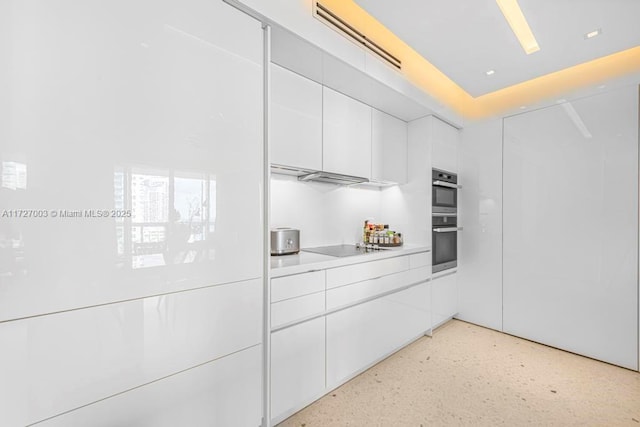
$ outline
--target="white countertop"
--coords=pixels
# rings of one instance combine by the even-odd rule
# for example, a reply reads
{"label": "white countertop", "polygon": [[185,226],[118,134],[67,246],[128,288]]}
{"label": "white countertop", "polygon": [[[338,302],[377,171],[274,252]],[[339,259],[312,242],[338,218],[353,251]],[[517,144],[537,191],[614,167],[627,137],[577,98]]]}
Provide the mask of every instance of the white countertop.
{"label": "white countertop", "polygon": [[297,254],[276,256],[271,256],[270,266],[271,270],[271,278],[307,272],[313,270],[325,269],[349,265],[358,263],[378,260],[423,252],[427,252],[431,250],[429,246],[409,245],[406,244],[399,248],[393,248],[365,254],[345,257],[336,257],[307,252],[302,251]]}

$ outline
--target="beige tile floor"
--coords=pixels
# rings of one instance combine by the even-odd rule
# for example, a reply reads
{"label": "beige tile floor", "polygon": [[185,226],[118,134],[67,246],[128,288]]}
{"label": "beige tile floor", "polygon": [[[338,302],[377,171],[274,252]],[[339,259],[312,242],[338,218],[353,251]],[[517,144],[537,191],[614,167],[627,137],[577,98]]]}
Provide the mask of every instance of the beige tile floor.
{"label": "beige tile floor", "polygon": [[527,425],[540,426],[640,426],[640,373],[628,370],[459,321],[453,320],[435,331],[433,338],[424,337],[383,361],[283,422],[280,426],[312,427],[347,426],[438,426],[453,425],[486,426],[502,425],[513,426]]}

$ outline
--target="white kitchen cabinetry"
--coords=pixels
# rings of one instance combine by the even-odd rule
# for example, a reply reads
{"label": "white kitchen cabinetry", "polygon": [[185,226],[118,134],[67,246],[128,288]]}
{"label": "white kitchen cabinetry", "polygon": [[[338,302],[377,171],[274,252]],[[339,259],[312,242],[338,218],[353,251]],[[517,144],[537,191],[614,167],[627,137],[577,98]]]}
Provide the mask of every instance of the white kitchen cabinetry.
{"label": "white kitchen cabinetry", "polygon": [[96,427],[131,426],[173,427],[178,426],[259,426],[262,412],[261,398],[262,354],[262,345],[257,345],[233,354],[168,377],[135,388],[125,393],[120,393],[94,403],[49,419],[37,425],[45,427],[89,426]]}
{"label": "white kitchen cabinetry", "polygon": [[297,167],[303,169],[322,170],[322,86],[313,81],[272,63],[270,67],[271,71],[271,124],[270,137],[271,163],[281,165]]}
{"label": "white kitchen cabinetry", "polygon": [[454,316],[458,311],[458,294],[457,273],[446,272],[439,276],[434,276],[432,280],[433,316],[433,328],[439,326]]}
{"label": "white kitchen cabinetry", "polygon": [[451,172],[457,173],[458,169],[458,148],[460,136],[458,130],[454,127],[433,116],[430,121],[430,139],[432,150],[432,167]]}
{"label": "white kitchen cabinetry", "polygon": [[[274,331],[271,335],[271,418],[284,419],[292,408],[300,408],[319,396],[325,387],[325,319],[321,317],[307,321],[303,319],[318,314],[325,314],[325,271],[322,270],[271,279],[271,327]],[[303,322],[278,330],[277,328],[297,321]]]}
{"label": "white kitchen cabinetry", "polygon": [[271,278],[271,421],[275,424],[388,355],[431,330],[431,252],[416,253],[281,277]]}
{"label": "white kitchen cabinetry", "polygon": [[[50,213],[37,221],[2,218],[0,226],[0,426],[27,426],[64,414],[72,419],[78,407],[89,421],[62,425],[256,425],[260,423],[264,249],[264,137],[264,33],[261,23],[222,1],[196,0],[161,2],[127,2],[75,3],[73,10],[45,0],[35,0],[28,9],[13,2],[0,2],[0,58],[13,58],[18,51],[23,59],[11,60],[11,73],[0,72],[0,88],[11,87],[11,96],[1,96],[0,109],[12,123],[0,130],[2,173],[0,205],[8,210],[30,206]],[[165,424],[147,416],[106,422],[99,403],[109,401],[141,406],[164,402],[163,413],[173,414]],[[110,214],[109,218],[51,218],[52,209],[99,209]],[[211,384],[193,381],[192,372],[198,370]],[[198,422],[192,411],[203,411],[211,416]],[[212,414],[225,404],[224,416]]]}
{"label": "white kitchen cabinetry", "polygon": [[430,286],[428,281],[414,287],[331,314],[327,316],[327,386],[332,389],[356,374],[397,350],[402,346],[430,329]]}
{"label": "white kitchen cabinetry", "polygon": [[309,403],[320,396],[325,388],[325,320],[323,316],[288,328],[273,332],[271,336],[271,412],[272,418],[282,418],[289,415],[292,411]]}
{"label": "white kitchen cabinetry", "polygon": [[510,117],[504,120],[503,241],[503,319],[505,332],[631,369],[638,370],[638,87],[625,87],[594,96]]}
{"label": "white kitchen cabinetry", "polygon": [[402,184],[407,182],[407,123],[390,115],[376,109],[372,109],[372,165],[371,180],[381,182],[390,182]]}
{"label": "white kitchen cabinetry", "polygon": [[323,170],[330,172],[369,178],[371,174],[371,107],[324,86],[323,91]]}

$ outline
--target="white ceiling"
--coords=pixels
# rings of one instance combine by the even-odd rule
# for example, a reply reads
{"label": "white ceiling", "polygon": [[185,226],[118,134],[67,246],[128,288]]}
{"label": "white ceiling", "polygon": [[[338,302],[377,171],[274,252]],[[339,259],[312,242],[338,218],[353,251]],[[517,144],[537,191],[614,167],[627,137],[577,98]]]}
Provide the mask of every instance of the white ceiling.
{"label": "white ceiling", "polygon": [[[470,94],[475,97],[578,64],[640,45],[640,0],[519,0],[520,6],[540,46],[540,51],[526,55],[494,0],[353,0]],[[602,35],[586,40],[584,34],[598,28],[602,29]],[[487,76],[487,70],[495,70],[495,74]]]}

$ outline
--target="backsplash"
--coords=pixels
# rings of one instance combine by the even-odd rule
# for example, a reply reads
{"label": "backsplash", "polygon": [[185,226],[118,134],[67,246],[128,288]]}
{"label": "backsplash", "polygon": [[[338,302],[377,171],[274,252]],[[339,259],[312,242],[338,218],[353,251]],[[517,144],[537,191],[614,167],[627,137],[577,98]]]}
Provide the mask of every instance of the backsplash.
{"label": "backsplash", "polygon": [[308,247],[338,244],[352,244],[360,241],[362,234],[362,227],[365,219],[381,222],[385,219],[380,217],[383,192],[376,188],[363,188],[347,187],[328,184],[308,182],[302,183],[292,176],[273,174],[271,180],[271,227],[285,226],[300,229],[300,241],[301,247]]}
{"label": "backsplash", "polygon": [[[285,175],[273,174],[271,180],[271,227],[280,227],[285,226],[300,229],[300,247],[309,247],[339,244],[354,244],[362,239],[362,227],[365,219],[390,225],[390,229],[403,233],[405,243],[422,244],[429,244],[430,230],[427,234],[428,223],[424,220],[429,218],[426,184],[418,185],[414,183],[381,189],[374,187],[350,187],[310,182],[299,182],[296,177]],[[417,192],[421,194],[409,195]]]}

